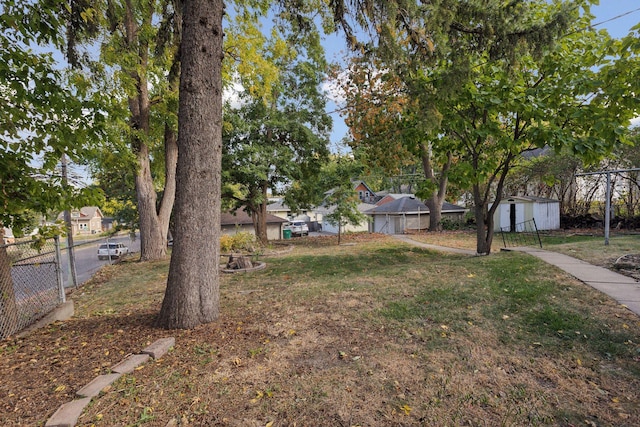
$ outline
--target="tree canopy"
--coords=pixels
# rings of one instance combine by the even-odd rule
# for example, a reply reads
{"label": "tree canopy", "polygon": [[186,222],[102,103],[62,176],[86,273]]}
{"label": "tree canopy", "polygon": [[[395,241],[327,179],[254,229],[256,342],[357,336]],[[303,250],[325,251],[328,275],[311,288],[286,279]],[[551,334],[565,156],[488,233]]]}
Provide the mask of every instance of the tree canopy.
{"label": "tree canopy", "polygon": [[518,1],[505,4],[499,1],[471,1],[447,2],[446,8],[439,2],[392,1],[388,2],[372,2],[362,17],[375,31],[374,43],[361,43],[361,49],[374,71],[400,82],[396,99],[409,99],[419,107],[377,118],[378,122],[408,115],[414,110],[428,116],[410,129],[430,136],[430,148],[440,156],[450,155],[456,166],[452,178],[466,185],[472,191],[478,234],[477,252],[482,254],[489,252],[493,235],[493,212],[501,198],[504,181],[515,159],[525,150],[548,145],[558,150],[565,149],[580,156],[586,161],[594,161],[609,153],[616,144],[624,140],[625,126],[639,107],[628,102],[636,91],[624,76],[623,68],[634,74],[635,55],[626,53],[635,44],[632,37],[621,42],[610,40],[605,32],[598,32],[590,27],[589,2],[568,2]]}

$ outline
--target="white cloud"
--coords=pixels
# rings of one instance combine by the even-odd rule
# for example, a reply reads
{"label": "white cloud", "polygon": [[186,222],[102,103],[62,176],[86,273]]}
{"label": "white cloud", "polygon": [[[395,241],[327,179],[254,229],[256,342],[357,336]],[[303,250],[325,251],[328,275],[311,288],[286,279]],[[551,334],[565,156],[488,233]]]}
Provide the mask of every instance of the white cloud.
{"label": "white cloud", "polygon": [[240,108],[243,104],[242,98],[241,96],[244,91],[244,88],[240,82],[236,80],[228,87],[223,90],[223,102],[228,104],[234,109]]}
{"label": "white cloud", "polygon": [[640,116],[639,116],[637,117],[636,117],[630,121],[630,127],[636,127],[640,126]]}

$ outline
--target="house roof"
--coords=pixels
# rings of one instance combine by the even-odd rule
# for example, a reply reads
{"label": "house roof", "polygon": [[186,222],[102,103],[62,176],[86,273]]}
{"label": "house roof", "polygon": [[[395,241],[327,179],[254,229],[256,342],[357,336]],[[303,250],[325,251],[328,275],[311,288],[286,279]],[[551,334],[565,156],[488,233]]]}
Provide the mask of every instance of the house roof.
{"label": "house roof", "polygon": [[[360,180],[351,180],[353,190],[354,190],[359,186],[362,184],[371,194],[373,196],[377,195],[376,194],[364,181]],[[324,193],[325,196],[328,196],[332,194],[336,191],[336,188],[332,188]]]}
{"label": "house roof", "polygon": [[[70,212],[79,212],[80,216],[72,218],[74,221],[83,220],[89,220],[97,216],[103,218],[104,216],[99,208],[95,206],[90,206],[86,207],[83,207],[79,209],[74,209]],[[64,219],[64,212],[60,212],[57,219]]]}
{"label": "house roof", "polygon": [[[388,203],[375,207],[363,213],[371,215],[378,214],[408,214],[429,213],[429,208],[424,203],[415,197],[405,196]],[[455,212],[463,212],[467,209],[444,201],[442,208],[442,213]]]}
{"label": "house roof", "polygon": [[[221,226],[230,225],[244,225],[253,224],[252,218],[241,207],[232,213],[226,212],[221,213]],[[282,223],[288,222],[288,220],[267,213],[266,218],[267,224]]]}
{"label": "house roof", "polygon": [[376,202],[376,205],[379,205],[392,202],[394,200],[401,199],[399,198],[406,197],[415,197],[415,195],[414,194],[402,193],[389,193],[379,198],[381,199]]}
{"label": "house roof", "polygon": [[276,199],[274,200],[270,200],[267,206],[267,211],[290,211],[290,208],[286,205],[284,204],[283,199]]}
{"label": "house roof", "polygon": [[81,207],[80,212],[82,217],[94,218],[96,216],[103,217],[103,215],[99,208],[94,206],[91,206],[87,207]]}

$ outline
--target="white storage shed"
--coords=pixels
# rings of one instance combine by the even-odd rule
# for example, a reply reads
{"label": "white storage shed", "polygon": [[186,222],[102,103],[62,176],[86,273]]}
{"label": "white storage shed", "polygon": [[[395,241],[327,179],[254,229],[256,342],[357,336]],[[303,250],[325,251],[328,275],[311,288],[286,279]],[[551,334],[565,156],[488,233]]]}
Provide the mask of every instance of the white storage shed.
{"label": "white storage shed", "polygon": [[506,231],[522,231],[522,224],[528,221],[534,220],[538,230],[555,230],[560,228],[560,202],[556,200],[544,198],[527,196],[510,196],[502,199],[499,206],[494,215],[494,231],[499,231],[503,229]]}

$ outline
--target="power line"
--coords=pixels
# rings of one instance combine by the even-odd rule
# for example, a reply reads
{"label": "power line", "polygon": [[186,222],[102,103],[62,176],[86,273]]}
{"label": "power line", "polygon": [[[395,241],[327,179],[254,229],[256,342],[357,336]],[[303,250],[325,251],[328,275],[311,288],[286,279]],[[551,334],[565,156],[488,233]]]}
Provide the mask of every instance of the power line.
{"label": "power line", "polygon": [[611,18],[594,24],[589,27],[595,27],[621,18],[636,12],[640,11],[640,7],[636,9],[632,10],[621,14]]}

